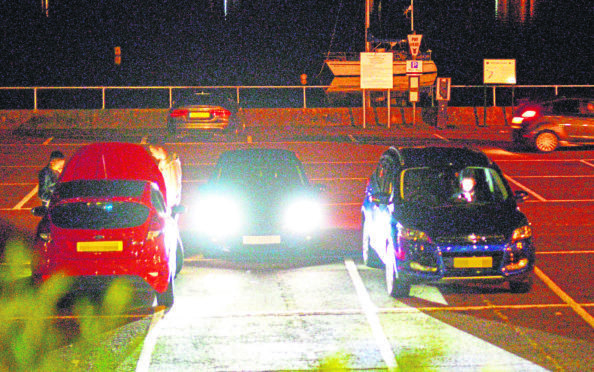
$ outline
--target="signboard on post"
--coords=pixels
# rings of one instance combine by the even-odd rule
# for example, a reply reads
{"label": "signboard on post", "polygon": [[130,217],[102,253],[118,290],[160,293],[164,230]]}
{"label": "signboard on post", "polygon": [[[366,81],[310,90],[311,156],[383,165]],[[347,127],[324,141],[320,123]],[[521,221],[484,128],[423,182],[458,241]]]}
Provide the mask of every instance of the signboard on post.
{"label": "signboard on post", "polygon": [[360,84],[361,89],[393,89],[393,53],[363,52],[360,55],[360,77],[361,75]]}
{"label": "signboard on post", "polygon": [[413,58],[414,58],[418,55],[422,38],[422,34],[409,34],[408,37],[408,41],[410,52]]}
{"label": "signboard on post", "polygon": [[484,84],[516,84],[516,59],[484,59]]}
{"label": "signboard on post", "polygon": [[423,62],[422,60],[416,61],[418,60],[407,60],[406,63],[406,74],[409,75],[421,75],[423,71]]}
{"label": "signboard on post", "polygon": [[438,101],[449,101],[450,99],[451,83],[451,78],[450,78],[441,77],[437,79],[437,86],[436,97]]}
{"label": "signboard on post", "polygon": [[419,88],[420,76],[416,75],[410,75],[409,78],[409,101],[412,102],[418,102],[419,100]]}

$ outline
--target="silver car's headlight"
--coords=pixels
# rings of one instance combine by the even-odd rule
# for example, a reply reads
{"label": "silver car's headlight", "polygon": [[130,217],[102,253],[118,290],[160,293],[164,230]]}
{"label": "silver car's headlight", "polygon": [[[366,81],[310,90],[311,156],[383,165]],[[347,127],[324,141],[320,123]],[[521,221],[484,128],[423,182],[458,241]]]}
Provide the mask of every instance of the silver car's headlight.
{"label": "silver car's headlight", "polygon": [[311,198],[306,198],[304,197],[291,201],[285,209],[284,218],[284,225],[286,229],[295,232],[310,232],[322,228],[325,224],[325,219],[323,207],[319,201]]}

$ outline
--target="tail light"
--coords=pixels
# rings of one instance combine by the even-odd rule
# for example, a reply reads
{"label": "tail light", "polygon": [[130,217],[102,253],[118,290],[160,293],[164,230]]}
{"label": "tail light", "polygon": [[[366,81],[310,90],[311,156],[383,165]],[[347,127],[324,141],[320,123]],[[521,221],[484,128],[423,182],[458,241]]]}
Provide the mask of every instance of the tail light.
{"label": "tail light", "polygon": [[216,109],[211,111],[212,115],[216,117],[220,117],[227,118],[231,115],[231,112],[229,110],[222,108],[218,109]]}
{"label": "tail light", "polygon": [[184,117],[188,115],[189,111],[190,110],[184,109],[175,109],[170,113],[170,117]]}
{"label": "tail light", "polygon": [[528,110],[522,112],[522,114],[518,116],[517,113],[512,119],[512,123],[515,124],[520,124],[526,119],[530,119],[536,117],[538,114],[537,110],[532,109],[528,109]]}
{"label": "tail light", "polygon": [[163,230],[165,226],[165,221],[162,217],[158,215],[154,215],[151,219],[149,226],[149,229],[147,237],[148,240],[152,240],[156,238],[161,235]]}

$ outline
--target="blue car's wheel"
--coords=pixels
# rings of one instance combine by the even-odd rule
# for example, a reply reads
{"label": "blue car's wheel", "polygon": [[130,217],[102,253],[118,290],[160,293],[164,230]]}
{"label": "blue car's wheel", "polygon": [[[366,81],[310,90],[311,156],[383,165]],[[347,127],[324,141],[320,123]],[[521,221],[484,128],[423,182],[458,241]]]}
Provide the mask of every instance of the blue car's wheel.
{"label": "blue car's wheel", "polygon": [[371,247],[370,243],[370,239],[368,230],[363,217],[362,230],[362,257],[365,265],[371,268],[381,268],[383,265],[375,250]]}
{"label": "blue car's wheel", "polygon": [[411,284],[399,277],[398,271],[395,258],[395,253],[393,245],[391,242],[387,242],[388,246],[386,257],[385,266],[385,273],[386,285],[387,293],[391,296],[396,298],[407,297],[410,295]]}

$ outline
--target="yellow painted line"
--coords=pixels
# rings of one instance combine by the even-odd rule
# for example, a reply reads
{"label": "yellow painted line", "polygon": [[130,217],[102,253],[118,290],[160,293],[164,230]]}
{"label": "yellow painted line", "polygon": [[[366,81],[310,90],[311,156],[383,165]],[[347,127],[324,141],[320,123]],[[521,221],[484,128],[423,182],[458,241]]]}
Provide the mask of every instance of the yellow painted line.
{"label": "yellow painted line", "polygon": [[590,325],[590,327],[594,328],[594,317],[584,310],[585,309],[568,295],[537,267],[535,267],[534,270],[535,274],[559,297],[566,303],[585,321]]}
{"label": "yellow painted line", "polygon": [[396,368],[398,367],[395,356],[391,348],[391,346],[381,326],[377,312],[377,308],[371,300],[354,263],[351,259],[347,259],[345,262],[346,269],[354,285],[361,306],[371,328],[382,357],[388,368]]}
{"label": "yellow painted line", "polygon": [[43,142],[43,145],[48,145],[53,139],[53,137],[49,137],[48,139]]}
{"label": "yellow painted line", "polygon": [[12,210],[17,210],[22,209],[22,208],[33,196],[37,195],[38,189],[38,185],[36,185],[23,199],[12,208]]}

